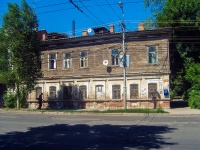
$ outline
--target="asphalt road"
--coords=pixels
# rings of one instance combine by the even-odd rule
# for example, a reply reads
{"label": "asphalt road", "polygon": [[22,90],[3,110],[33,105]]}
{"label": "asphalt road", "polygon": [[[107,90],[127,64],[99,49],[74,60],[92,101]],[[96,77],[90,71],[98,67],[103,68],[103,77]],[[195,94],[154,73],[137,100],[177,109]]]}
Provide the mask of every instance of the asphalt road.
{"label": "asphalt road", "polygon": [[168,149],[177,150],[200,150],[200,115],[154,115],[152,114],[148,115],[144,114],[136,115],[108,115],[98,114],[94,115],[88,114],[83,115],[75,114],[59,114],[53,113],[49,114],[33,113],[28,113],[28,114],[17,112],[0,112],[0,149],[3,150],[27,150],[31,149],[38,150],[55,150],[53,149],[60,150],[126,150],[137,149],[142,150],[159,149],[170,150]]}

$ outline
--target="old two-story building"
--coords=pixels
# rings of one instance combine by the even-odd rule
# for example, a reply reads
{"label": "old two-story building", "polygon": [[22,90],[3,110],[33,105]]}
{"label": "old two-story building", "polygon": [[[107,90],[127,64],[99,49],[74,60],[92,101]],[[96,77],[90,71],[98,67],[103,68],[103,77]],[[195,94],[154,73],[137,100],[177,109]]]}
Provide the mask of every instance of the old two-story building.
{"label": "old two-story building", "polygon": [[[110,24],[110,30],[103,27],[93,28],[94,32],[92,35],[88,34],[87,30],[82,32],[82,36],[76,37],[69,37],[63,34],[53,33],[48,34],[45,30],[39,31],[38,32],[42,40],[41,45],[41,69],[43,74],[43,78],[39,79],[36,86],[35,91],[29,94],[28,99],[29,108],[37,108],[37,97],[42,92],[44,97],[45,103],[43,103],[43,108],[61,108],[66,109],[70,108],[81,109],[120,109],[124,107],[124,98],[123,94],[124,84],[124,74],[123,61],[122,32],[114,32],[114,26]],[[168,29],[143,30],[143,26],[141,24],[138,31],[125,32],[125,45],[127,58],[126,77],[126,104],[128,109],[133,108],[153,108],[157,107],[168,108],[170,107],[170,102],[169,91],[170,87],[169,80],[170,73],[169,54],[169,47],[172,30]]]}

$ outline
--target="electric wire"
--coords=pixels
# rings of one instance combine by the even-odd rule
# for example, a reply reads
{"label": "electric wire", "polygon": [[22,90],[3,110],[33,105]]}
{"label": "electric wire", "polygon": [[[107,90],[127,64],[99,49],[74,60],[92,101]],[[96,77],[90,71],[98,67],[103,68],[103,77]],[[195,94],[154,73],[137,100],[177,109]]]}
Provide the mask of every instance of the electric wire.
{"label": "electric wire", "polygon": [[92,17],[90,17],[79,8],[72,0],[68,0],[80,11],[87,17],[96,24],[98,24],[92,19],[90,18]]}
{"label": "electric wire", "polygon": [[81,0],[79,0],[79,1],[87,11],[99,21],[104,24],[106,23],[103,22],[95,15],[85,6]]}
{"label": "electric wire", "polygon": [[117,16],[119,19],[120,21],[121,19],[114,9],[113,8],[108,2],[109,1],[105,0],[109,6]]}
{"label": "electric wire", "polygon": [[[107,17],[114,22],[114,20],[106,13],[107,12],[103,10],[105,9],[101,9],[103,8],[99,6],[99,7],[104,13],[104,15],[105,13]],[[98,5],[99,5],[96,0],[93,1]]]}

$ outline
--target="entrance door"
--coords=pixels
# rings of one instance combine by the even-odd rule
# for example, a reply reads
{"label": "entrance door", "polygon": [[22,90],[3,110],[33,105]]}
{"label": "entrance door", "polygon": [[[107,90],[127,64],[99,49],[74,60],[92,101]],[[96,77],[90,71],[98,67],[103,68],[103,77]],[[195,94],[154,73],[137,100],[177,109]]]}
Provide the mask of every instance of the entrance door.
{"label": "entrance door", "polygon": [[103,97],[102,91],[103,89],[103,85],[96,85],[96,99],[102,99]]}
{"label": "entrance door", "polygon": [[72,98],[72,86],[65,86],[63,89],[63,99],[66,100],[71,100]]}

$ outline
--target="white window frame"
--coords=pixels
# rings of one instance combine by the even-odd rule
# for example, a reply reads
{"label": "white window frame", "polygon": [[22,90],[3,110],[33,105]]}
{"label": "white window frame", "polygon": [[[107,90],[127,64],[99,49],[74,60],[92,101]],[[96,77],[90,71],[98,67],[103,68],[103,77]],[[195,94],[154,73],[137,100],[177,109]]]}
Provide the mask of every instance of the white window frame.
{"label": "white window frame", "polygon": [[[147,59],[147,63],[150,65],[158,64],[158,59],[157,46],[148,46]],[[153,51],[151,50],[153,47]]]}
{"label": "white window frame", "polygon": [[[71,53],[67,53],[63,53],[63,69],[68,69],[72,67],[72,60]],[[68,54],[68,56],[66,55]]]}
{"label": "white window frame", "polygon": [[[85,68],[88,67],[88,52],[87,51],[82,51],[80,52],[80,68]],[[86,53],[84,54],[84,53]],[[86,55],[85,55],[86,54]]]}
{"label": "white window frame", "polygon": [[[119,53],[118,49],[113,49],[111,52],[111,59],[112,65],[117,66],[119,65]],[[115,54],[112,52],[117,51],[117,54]]]}
{"label": "white window frame", "polygon": [[[50,53],[49,56],[49,70],[57,69],[56,68],[56,60],[57,56],[56,53]],[[55,58],[50,57],[53,55],[55,55]],[[53,64],[52,65],[52,63],[53,63]]]}

